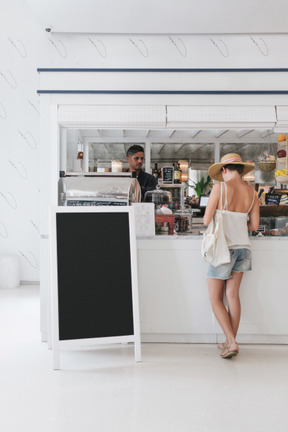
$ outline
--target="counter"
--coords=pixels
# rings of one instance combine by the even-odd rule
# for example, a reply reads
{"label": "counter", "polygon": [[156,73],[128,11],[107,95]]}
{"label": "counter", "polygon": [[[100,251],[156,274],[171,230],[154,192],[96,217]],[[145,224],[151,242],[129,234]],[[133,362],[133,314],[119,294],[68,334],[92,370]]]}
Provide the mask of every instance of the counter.
{"label": "counter", "polygon": [[[213,315],[209,301],[206,277],[206,264],[201,255],[201,244],[202,236],[188,235],[162,236],[137,240],[140,313],[140,323],[143,342],[213,343],[223,339],[221,330]],[[251,241],[253,254],[253,270],[244,274],[240,292],[242,307],[242,316],[237,339],[239,343],[288,343],[288,316],[287,312],[288,296],[287,283],[288,237],[252,237]]]}

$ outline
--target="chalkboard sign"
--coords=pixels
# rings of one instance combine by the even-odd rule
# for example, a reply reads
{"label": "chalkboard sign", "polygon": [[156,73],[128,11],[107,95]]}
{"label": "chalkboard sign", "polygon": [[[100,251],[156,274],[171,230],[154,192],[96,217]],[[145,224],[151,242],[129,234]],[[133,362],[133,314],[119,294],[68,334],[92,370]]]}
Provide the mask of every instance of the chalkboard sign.
{"label": "chalkboard sign", "polygon": [[89,345],[99,343],[134,342],[136,361],[140,361],[140,342],[137,277],[136,247],[133,209],[129,207],[92,207],[58,207],[52,211],[51,220],[52,257],[53,331],[54,368],[59,369],[59,350],[63,344]]}
{"label": "chalkboard sign", "polygon": [[169,183],[167,184],[173,183],[173,175],[174,171],[173,167],[169,166],[167,166],[162,168],[162,179],[163,183]]}
{"label": "chalkboard sign", "polygon": [[281,197],[281,194],[269,193],[268,192],[265,196],[265,201],[266,205],[279,205]]}

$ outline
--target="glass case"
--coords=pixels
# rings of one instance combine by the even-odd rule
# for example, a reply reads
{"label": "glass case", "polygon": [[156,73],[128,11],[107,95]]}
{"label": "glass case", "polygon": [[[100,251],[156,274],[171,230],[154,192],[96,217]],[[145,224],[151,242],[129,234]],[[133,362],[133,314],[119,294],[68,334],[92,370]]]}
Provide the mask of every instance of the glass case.
{"label": "glass case", "polygon": [[267,236],[271,237],[280,236],[287,236],[288,238],[288,216],[283,216],[275,217],[272,216],[268,217],[260,217],[260,222],[258,230],[254,232],[250,232],[250,235],[255,236]]}
{"label": "glass case", "polygon": [[184,194],[185,184],[163,184],[159,183],[159,188],[170,192],[172,196],[172,203],[167,206],[173,211],[173,213],[179,210],[184,212]]}

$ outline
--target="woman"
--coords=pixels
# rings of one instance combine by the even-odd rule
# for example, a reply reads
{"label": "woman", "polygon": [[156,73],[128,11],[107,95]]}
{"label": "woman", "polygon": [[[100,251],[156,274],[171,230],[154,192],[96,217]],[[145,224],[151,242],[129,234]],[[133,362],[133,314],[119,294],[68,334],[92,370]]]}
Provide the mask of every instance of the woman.
{"label": "woman", "polygon": [[[251,270],[251,247],[248,235],[248,230],[257,231],[259,224],[259,203],[257,195],[254,189],[242,180],[242,176],[254,169],[254,165],[243,161],[239,155],[232,153],[222,157],[221,162],[213,165],[209,168],[209,176],[213,179],[223,183],[215,184],[211,192],[204,216],[204,224],[208,225],[211,221],[215,212],[223,208],[223,223],[225,236],[230,253],[231,262],[217,267],[209,264],[207,273],[209,294],[213,312],[226,337],[225,343],[217,345],[222,351],[221,358],[229,358],[239,353],[239,347],[236,341],[236,337],[240,321],[241,307],[239,295],[239,290],[244,271]],[[228,305],[228,312],[223,302],[224,285],[226,289],[226,297]],[[220,201],[221,189],[222,187],[222,204]]]}

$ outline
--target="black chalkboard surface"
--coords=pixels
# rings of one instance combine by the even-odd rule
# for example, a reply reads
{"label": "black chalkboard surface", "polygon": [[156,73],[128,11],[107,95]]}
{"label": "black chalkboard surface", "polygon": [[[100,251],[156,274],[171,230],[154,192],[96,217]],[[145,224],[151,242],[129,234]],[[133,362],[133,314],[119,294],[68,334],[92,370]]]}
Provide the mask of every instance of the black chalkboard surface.
{"label": "black chalkboard surface", "polygon": [[59,213],[57,217],[57,245],[58,279],[59,336],[60,340],[115,336],[133,335],[133,321],[130,254],[128,213]]}
{"label": "black chalkboard surface", "polygon": [[79,342],[91,344],[99,339],[99,343],[110,343],[127,342],[135,342],[135,355],[136,361],[140,361],[140,337],[137,283],[137,272],[136,249],[133,245],[136,240],[131,241],[131,216],[134,210],[127,206],[118,208],[112,207],[58,207],[52,211],[52,257],[52,304],[54,349],[54,368],[58,370],[58,351],[62,344]]}
{"label": "black chalkboard surface", "polygon": [[173,178],[174,168],[170,166],[167,166],[162,168],[162,179],[163,183],[173,183]]}

